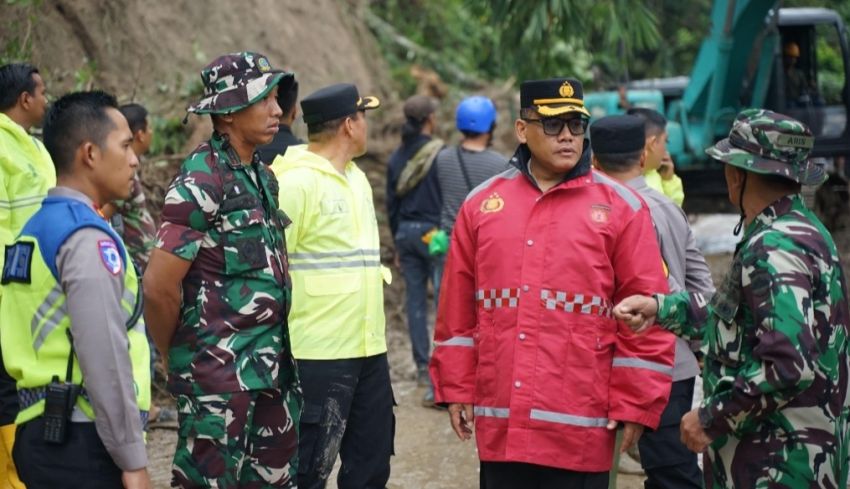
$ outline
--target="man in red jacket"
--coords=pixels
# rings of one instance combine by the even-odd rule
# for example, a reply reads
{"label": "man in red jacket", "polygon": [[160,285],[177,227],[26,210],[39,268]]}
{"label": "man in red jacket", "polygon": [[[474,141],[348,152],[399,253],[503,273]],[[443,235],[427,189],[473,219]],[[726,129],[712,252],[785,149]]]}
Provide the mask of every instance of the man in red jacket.
{"label": "man in red jacket", "polygon": [[638,291],[667,291],[667,283],[648,209],[634,192],[591,168],[589,142],[585,137],[589,118],[579,81],[564,78],[524,82],[521,87],[521,118],[514,123],[520,144],[510,163],[515,167],[483,183],[469,194],[457,217],[445,270],[435,334],[436,345],[430,367],[437,402],[448,404],[453,429],[461,439],[470,439],[474,422],[481,467],[481,483],[486,489],[562,487],[606,488],[612,460],[616,426],[624,425],[622,450],[635,443],[645,427],[655,428],[669,395],[674,355],[674,337],[657,327],[638,337],[611,317],[612,304]]}

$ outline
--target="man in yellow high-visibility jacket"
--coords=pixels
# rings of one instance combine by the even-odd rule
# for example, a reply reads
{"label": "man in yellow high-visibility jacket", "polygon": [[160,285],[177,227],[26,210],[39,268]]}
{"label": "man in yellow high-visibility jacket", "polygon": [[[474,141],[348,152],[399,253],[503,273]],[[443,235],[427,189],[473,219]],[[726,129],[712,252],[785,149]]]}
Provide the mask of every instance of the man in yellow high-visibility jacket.
{"label": "man in yellow high-visibility jacket", "polygon": [[637,116],[645,122],[645,134],[646,138],[645,149],[645,168],[644,177],[648,186],[664,195],[681,207],[685,197],[681,178],[675,174],[673,162],[666,147],[668,139],[667,124],[666,118],[660,112],[647,108],[633,108],[628,111],[629,115]]}
{"label": "man in yellow high-visibility jacket", "polygon": [[285,232],[293,287],[293,297],[289,320],[293,354],[297,360],[305,401],[300,420],[298,488],[323,489],[339,453],[342,463],[338,481],[340,487],[384,487],[389,477],[394,431],[393,400],[386,351],[385,324],[379,239],[371,187],[365,175],[351,159],[365,154],[367,134],[365,111],[380,106],[375,97],[360,97],[354,84],[338,84],[320,90],[303,99],[301,105],[304,119],[308,126],[308,145],[290,147],[283,156],[278,156],[272,166],[280,185],[280,207],[293,221]]}
{"label": "man in yellow high-visibility jacket", "polygon": [[[5,260],[4,247],[12,243],[27,221],[39,208],[47,190],[56,184],[55,170],[50,157],[43,144],[29,133],[30,128],[41,124],[47,107],[45,84],[36,67],[23,63],[13,63],[0,67],[0,270]],[[24,487],[17,475],[11,455],[15,432],[14,420],[18,410],[18,402],[14,382],[7,374],[5,368],[0,368],[0,485],[16,489]]]}

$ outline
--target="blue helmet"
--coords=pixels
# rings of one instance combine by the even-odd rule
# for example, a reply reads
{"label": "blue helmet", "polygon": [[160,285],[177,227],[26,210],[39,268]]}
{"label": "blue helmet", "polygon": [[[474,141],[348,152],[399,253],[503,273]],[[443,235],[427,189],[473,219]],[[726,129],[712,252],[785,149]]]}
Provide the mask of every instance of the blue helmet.
{"label": "blue helmet", "polygon": [[456,125],[458,130],[476,133],[486,133],[490,131],[496,119],[497,114],[495,106],[489,98],[482,96],[472,96],[461,101],[456,110]]}

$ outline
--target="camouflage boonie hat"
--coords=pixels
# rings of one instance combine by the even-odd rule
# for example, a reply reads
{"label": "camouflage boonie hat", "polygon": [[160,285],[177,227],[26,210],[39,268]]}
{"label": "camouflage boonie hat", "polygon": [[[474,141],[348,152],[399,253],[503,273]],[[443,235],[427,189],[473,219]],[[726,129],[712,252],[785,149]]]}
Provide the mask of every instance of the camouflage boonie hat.
{"label": "camouflage boonie hat", "polygon": [[818,185],[828,179],[824,167],[807,159],[814,144],[814,136],[807,126],[793,118],[764,109],[746,109],[738,115],[728,137],[720,141],[714,146],[706,149],[706,154],[718,160],[754,173],[779,175],[804,185]]}
{"label": "camouflage boonie hat", "polygon": [[279,70],[273,70],[266,57],[258,53],[248,52],[239,52],[218,57],[203,69],[200,74],[204,88],[204,98],[187,109],[188,112],[198,114],[229,114],[240,110],[251,105],[265,97],[271,89],[279,83],[292,83],[295,75]]}

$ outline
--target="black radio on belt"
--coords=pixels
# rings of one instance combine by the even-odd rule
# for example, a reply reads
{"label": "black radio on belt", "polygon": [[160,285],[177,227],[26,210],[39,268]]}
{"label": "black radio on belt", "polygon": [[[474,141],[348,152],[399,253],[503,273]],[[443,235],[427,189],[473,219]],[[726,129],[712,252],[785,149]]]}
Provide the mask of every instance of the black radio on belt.
{"label": "black radio on belt", "polygon": [[43,416],[44,420],[44,427],[43,438],[45,442],[57,444],[63,444],[67,435],[67,429],[73,407],[79,394],[80,386],[65,382],[60,382],[58,376],[53,376],[53,381],[46,387],[45,407]]}
{"label": "black radio on belt", "polygon": [[54,375],[50,384],[46,387],[45,406],[43,417],[44,422],[43,439],[46,443],[60,444],[64,443],[67,437],[68,427],[73,409],[81,389],[81,385],[76,385],[71,382],[74,356],[74,350],[70,330],[68,330],[68,336],[71,343],[71,349],[66,374],[65,382],[60,382],[58,376]]}

